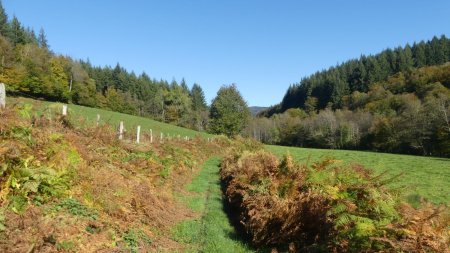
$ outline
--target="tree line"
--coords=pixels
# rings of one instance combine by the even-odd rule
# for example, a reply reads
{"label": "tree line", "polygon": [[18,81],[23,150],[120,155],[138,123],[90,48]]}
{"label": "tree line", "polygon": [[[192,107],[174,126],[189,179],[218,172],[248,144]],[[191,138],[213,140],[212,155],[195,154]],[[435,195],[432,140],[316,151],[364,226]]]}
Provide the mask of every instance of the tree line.
{"label": "tree line", "polygon": [[7,92],[11,94],[28,96],[67,103],[72,103],[153,118],[160,121],[204,131],[208,121],[209,111],[201,85],[193,84],[190,89],[184,79],[179,82],[154,79],[144,72],[138,75],[127,70],[118,64],[114,67],[107,66],[103,67],[93,66],[89,61],[75,60],[69,57],[56,54],[50,50],[43,28],[37,35],[33,29],[24,27],[15,15],[10,21],[0,1],[0,82],[7,83]]}
{"label": "tree line", "polygon": [[386,80],[389,76],[416,68],[443,64],[450,61],[450,40],[443,35],[439,38],[435,36],[431,40],[423,41],[402,47],[398,47],[394,49],[387,49],[376,55],[362,56],[358,59],[353,59],[323,71],[319,71],[308,77],[304,78],[298,83],[293,84],[289,87],[280,104],[278,104],[261,113],[264,116],[271,116],[277,113],[282,113],[290,108],[300,108],[305,110],[314,109],[319,110],[327,108],[337,109],[341,109],[345,106],[343,98],[351,94],[356,91],[361,92],[368,92],[371,84]]}
{"label": "tree line", "polygon": [[331,105],[322,110],[317,106],[319,99],[303,108],[289,108],[283,113],[274,114],[270,117],[262,117],[254,118],[245,130],[245,134],[266,143],[293,146],[339,149],[352,149],[423,155],[450,157],[450,63],[439,65],[406,70],[393,75],[382,81],[370,84],[367,91],[356,91],[341,97],[341,107],[335,110]]}

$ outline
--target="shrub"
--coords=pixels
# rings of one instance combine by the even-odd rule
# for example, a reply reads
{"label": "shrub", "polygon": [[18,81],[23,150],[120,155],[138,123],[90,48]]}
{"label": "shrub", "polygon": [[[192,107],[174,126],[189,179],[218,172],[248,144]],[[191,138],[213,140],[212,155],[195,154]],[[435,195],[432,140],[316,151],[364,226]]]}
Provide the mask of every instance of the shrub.
{"label": "shrub", "polygon": [[[265,246],[287,248],[294,248],[300,251],[326,250],[344,252],[377,251],[389,248],[401,250],[413,247],[438,251],[448,241],[448,234],[429,225],[438,222],[441,227],[449,224],[448,220],[425,220],[428,235],[427,240],[411,240],[411,238],[422,238],[420,229],[415,229],[416,233],[411,232],[409,237],[404,235],[405,223],[413,209],[409,209],[409,214],[400,209],[400,202],[384,188],[380,177],[374,176],[372,172],[360,166],[342,166],[339,161],[328,158],[309,166],[296,163],[290,156],[285,156],[281,162],[273,155],[263,150],[254,151],[232,152],[221,163],[221,176],[227,201],[231,210],[238,214],[235,221],[256,247]],[[413,246],[407,242],[418,242]],[[418,215],[425,218],[430,216]],[[436,211],[435,218],[439,216]]]}

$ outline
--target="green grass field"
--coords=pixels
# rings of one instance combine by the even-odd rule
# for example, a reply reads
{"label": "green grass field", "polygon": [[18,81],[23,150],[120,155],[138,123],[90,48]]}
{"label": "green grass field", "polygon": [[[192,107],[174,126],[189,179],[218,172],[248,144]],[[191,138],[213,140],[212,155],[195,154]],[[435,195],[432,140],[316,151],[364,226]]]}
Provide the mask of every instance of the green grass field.
{"label": "green grass field", "polygon": [[402,174],[395,182],[388,185],[392,189],[397,190],[402,197],[412,204],[417,204],[422,197],[436,204],[442,203],[448,206],[450,203],[450,159],[431,157],[427,157],[404,155],[381,153],[358,151],[337,150],[315,149],[275,146],[274,146],[267,145],[267,149],[279,156],[289,153],[300,162],[313,162],[326,157],[333,157],[347,164],[352,163],[357,163],[374,170],[376,174],[388,171],[387,177]]}
{"label": "green grass field", "polygon": [[[138,125],[140,125],[142,133],[149,134],[151,128],[153,132],[154,138],[159,138],[161,131],[166,138],[168,133],[172,137],[177,137],[179,134],[182,138],[186,136],[190,137],[194,137],[198,135],[207,138],[213,136],[209,134],[165,123],[160,122],[147,118],[105,110],[71,104],[68,104],[68,114],[72,117],[83,119],[88,124],[96,125],[97,114],[100,114],[100,124],[107,124],[118,127],[120,121],[124,121],[125,129],[129,132],[134,134]],[[55,112],[59,113],[62,109],[62,104],[58,103],[34,100],[26,98],[9,98],[7,101],[8,104],[22,103],[27,104],[33,104],[39,112],[50,109]]]}

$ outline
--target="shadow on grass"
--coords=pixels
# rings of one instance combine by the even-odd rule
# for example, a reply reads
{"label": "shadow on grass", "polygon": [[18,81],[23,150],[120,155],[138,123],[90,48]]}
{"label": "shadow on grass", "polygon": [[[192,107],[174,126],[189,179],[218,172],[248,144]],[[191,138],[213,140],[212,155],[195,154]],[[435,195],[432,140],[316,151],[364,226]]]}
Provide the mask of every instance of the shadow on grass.
{"label": "shadow on grass", "polygon": [[234,228],[233,232],[228,232],[228,237],[232,240],[237,241],[242,244],[246,245],[247,248],[253,251],[262,253],[271,252],[271,248],[256,248],[251,245],[251,236],[245,232],[245,228],[240,221],[239,214],[239,210],[230,204],[227,200],[224,193],[225,191],[225,185],[223,181],[219,180],[218,179],[217,183],[220,187],[221,191],[221,195],[222,209],[226,215],[230,224]]}

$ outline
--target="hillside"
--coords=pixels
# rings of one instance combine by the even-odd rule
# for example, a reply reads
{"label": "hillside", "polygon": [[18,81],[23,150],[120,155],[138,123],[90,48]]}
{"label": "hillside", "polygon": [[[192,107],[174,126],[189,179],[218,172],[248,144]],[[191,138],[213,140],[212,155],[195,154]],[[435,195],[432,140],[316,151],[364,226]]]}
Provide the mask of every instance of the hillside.
{"label": "hillside", "polygon": [[450,96],[450,63],[439,65],[412,69],[389,76],[386,80],[370,84],[367,91],[355,91],[350,94],[342,96],[340,106],[336,108],[332,105],[328,106],[324,109],[319,105],[320,97],[308,99],[311,103],[301,108],[291,108],[280,114],[275,114],[269,118],[255,118],[247,130],[246,134],[269,144],[278,144],[292,146],[339,149],[348,149],[367,150],[383,152],[450,157]]}
{"label": "hillside", "polygon": [[0,54],[1,58],[0,71],[0,82],[6,83],[6,88],[9,95],[24,96],[65,103],[69,103],[146,117],[159,121],[198,130],[205,130],[207,115],[207,105],[202,87],[195,83],[189,86],[185,79],[168,81],[166,80],[153,78],[144,72],[137,74],[124,68],[118,62],[114,67],[108,66],[94,66],[88,61],[73,59],[62,52],[56,53],[51,50],[43,27],[37,36],[35,31],[23,25],[17,17],[9,18],[0,0]]}
{"label": "hillside", "polygon": [[300,108],[306,110],[320,110],[329,107],[336,109],[345,107],[345,101],[344,97],[350,95],[355,92],[368,92],[372,84],[387,80],[389,76],[415,68],[419,68],[429,66],[440,65],[450,61],[450,40],[443,35],[439,38],[435,37],[428,41],[423,41],[402,47],[398,47],[394,49],[387,49],[377,55],[362,56],[358,59],[353,59],[321,71],[315,73],[290,86],[280,104],[273,106],[261,114],[267,116],[284,112],[290,108]]}
{"label": "hillside", "polygon": [[[148,140],[137,146],[130,140],[119,142],[115,130],[107,125],[84,124],[76,115],[61,118],[59,112],[42,110],[40,103],[35,101],[34,105],[17,103],[0,112],[0,163],[2,167],[1,175],[0,208],[0,252],[53,252],[57,251],[76,252],[92,252],[118,250],[145,251],[169,250],[176,251],[186,247],[172,239],[171,229],[179,222],[197,215],[179,200],[180,196],[189,196],[184,187],[200,169],[203,162],[213,154],[217,153],[221,144],[209,142],[204,138],[194,138],[189,141],[174,139],[149,144]],[[92,109],[84,108],[77,108],[84,113]]]}
{"label": "hillside", "polygon": [[[152,130],[154,141],[159,141],[162,132],[163,135],[163,139],[168,137],[176,139],[180,138],[183,139],[186,137],[193,138],[197,136],[200,136],[204,138],[211,138],[214,136],[204,132],[200,132],[166,123],[153,120],[148,118],[142,117],[106,110],[72,104],[68,104],[68,114],[82,123],[88,126],[92,126],[96,125],[97,119],[97,115],[100,115],[100,125],[109,125],[114,127],[117,129],[120,121],[124,121],[125,131],[125,135],[131,136],[135,136],[136,132],[136,127],[140,124],[142,134],[146,139],[150,138],[150,130]],[[47,112],[49,111],[54,113],[61,112],[63,103],[34,100],[33,99],[17,97],[18,98],[8,98],[8,102],[17,105],[32,105],[37,110],[43,112]]]}
{"label": "hillside", "polygon": [[268,107],[254,106],[250,106],[249,109],[252,115],[252,116],[256,116],[261,112],[267,109],[268,109]]}

